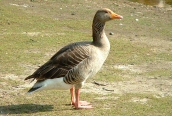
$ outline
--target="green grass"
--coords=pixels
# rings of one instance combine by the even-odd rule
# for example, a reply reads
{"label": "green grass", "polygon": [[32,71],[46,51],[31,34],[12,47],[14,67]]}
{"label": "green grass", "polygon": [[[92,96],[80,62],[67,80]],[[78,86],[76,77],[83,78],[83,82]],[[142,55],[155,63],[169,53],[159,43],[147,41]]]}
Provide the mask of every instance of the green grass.
{"label": "green grass", "polygon": [[[137,116],[144,115],[155,115],[166,114],[170,116],[171,112],[172,105],[170,104],[172,101],[171,102],[171,97],[157,98],[151,95],[147,94],[125,94],[121,96],[115,94],[105,95],[104,96],[97,94],[88,94],[83,93],[81,97],[82,98],[87,98],[87,100],[91,101],[95,108],[92,110],[73,110],[73,108],[67,103],[70,103],[69,99],[65,98],[70,97],[68,93],[70,92],[68,91],[48,91],[46,92],[42,92],[42,94],[46,94],[49,96],[47,97],[43,96],[38,93],[34,95],[28,95],[30,96],[23,95],[19,95],[23,97],[15,97],[16,99],[12,102],[16,104],[5,105],[1,105],[0,107],[1,111],[3,109],[4,113],[7,112],[12,115],[33,115],[31,114],[38,115],[58,115],[56,114],[63,115],[87,115],[85,116],[92,115],[98,116],[101,115],[123,115],[128,116],[133,115]],[[147,99],[147,102],[143,103],[139,102],[132,102],[133,98],[142,99]],[[96,99],[99,97],[109,97],[109,99]],[[4,104],[9,104],[7,103],[12,101],[3,101]],[[113,98],[118,97],[118,100]],[[15,96],[17,95],[12,95]]]}
{"label": "green grass", "polygon": [[126,40],[119,38],[120,39],[116,39],[110,42],[113,44],[113,45],[111,49],[110,56],[109,54],[110,59],[109,57],[109,62],[110,64],[114,63],[117,64],[115,63],[123,64],[121,63],[132,64],[138,64],[146,62],[153,61],[156,56],[154,55],[157,55],[153,53],[149,48],[149,47],[140,46],[140,45],[132,43],[128,40]]}
{"label": "green grass", "polygon": [[[124,20],[112,21],[107,23],[106,31],[111,43],[111,51],[102,69],[93,79],[89,79],[88,82],[92,82],[94,80],[100,82],[109,83],[125,81],[130,81],[131,77],[137,76],[146,77],[144,76],[153,77],[161,77],[161,79],[171,78],[171,69],[167,70],[161,68],[138,74],[128,71],[114,68],[114,65],[134,65],[138,66],[144,64],[158,61],[171,62],[172,58],[171,53],[163,52],[156,52],[152,51],[152,46],[146,45],[142,43],[134,42],[129,39],[136,35],[144,35],[150,38],[153,36],[157,37],[157,42],[160,37],[164,40],[172,35],[168,30],[171,30],[171,22],[167,20],[168,27],[164,26],[164,20],[158,20],[154,25],[158,28],[150,27],[151,32],[147,31],[146,34],[145,29],[155,21],[151,18],[149,20],[139,19],[139,22],[135,22],[135,17],[130,17],[131,13],[135,13],[140,8],[135,9],[128,7],[117,6],[113,4],[114,1],[109,0],[105,2],[97,0],[98,6],[95,6],[92,1],[80,1],[64,0],[60,1],[52,0],[45,1],[35,0],[32,2],[19,0],[21,1],[0,1],[0,55],[0,85],[4,85],[0,89],[1,94],[0,97],[0,114],[8,115],[23,115],[27,116],[34,115],[65,115],[74,115],[78,116],[83,115],[87,116],[90,115],[98,116],[102,115],[129,116],[133,115],[136,116],[144,115],[148,116],[157,115],[163,115],[170,116],[172,113],[171,96],[156,98],[153,94],[135,93],[131,93],[115,94],[113,93],[105,95],[93,93],[86,93],[82,92],[81,96],[81,100],[86,100],[91,102],[95,108],[91,110],[75,110],[67,103],[70,103],[70,98],[69,91],[45,91],[30,95],[25,95],[28,88],[23,89],[17,88],[19,84],[22,85],[26,82],[22,81],[26,76],[30,75],[36,68],[44,63],[63,46],[69,43],[79,41],[91,41],[91,28],[92,18],[96,10],[100,7],[109,7],[118,13],[119,12],[124,16]],[[148,99],[148,101],[144,104],[132,101],[133,98]],[[30,7],[26,8],[19,6],[10,5],[9,3],[13,3],[21,5],[25,3],[30,5]],[[4,78],[5,76],[10,74],[16,75],[20,78],[16,79]],[[148,16],[157,12],[151,11],[150,14],[146,14],[147,10],[143,13]],[[118,5],[125,4],[125,2],[117,1]],[[158,33],[156,29],[161,27],[162,32]],[[111,31],[115,33],[112,37],[108,35]],[[123,24],[123,26],[119,26],[119,22]],[[147,36],[152,33],[154,35]],[[60,10],[61,7],[64,10]]]}
{"label": "green grass", "polygon": [[143,73],[147,76],[149,76],[159,78],[163,78],[161,79],[166,78],[172,78],[171,74],[172,76],[172,70],[170,69],[158,69],[156,70],[150,71],[146,73]]}

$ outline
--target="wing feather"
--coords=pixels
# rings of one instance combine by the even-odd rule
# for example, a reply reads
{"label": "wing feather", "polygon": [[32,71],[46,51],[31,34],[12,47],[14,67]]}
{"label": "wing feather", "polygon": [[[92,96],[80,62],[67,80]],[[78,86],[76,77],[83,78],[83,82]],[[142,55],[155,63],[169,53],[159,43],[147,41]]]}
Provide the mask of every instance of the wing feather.
{"label": "wing feather", "polygon": [[25,78],[25,80],[33,78],[37,80],[41,80],[57,78],[65,76],[68,72],[70,70],[77,66],[77,65],[85,59],[89,57],[89,44],[84,43],[75,43],[67,46],[58,51],[51,59],[39,68],[31,75]]}

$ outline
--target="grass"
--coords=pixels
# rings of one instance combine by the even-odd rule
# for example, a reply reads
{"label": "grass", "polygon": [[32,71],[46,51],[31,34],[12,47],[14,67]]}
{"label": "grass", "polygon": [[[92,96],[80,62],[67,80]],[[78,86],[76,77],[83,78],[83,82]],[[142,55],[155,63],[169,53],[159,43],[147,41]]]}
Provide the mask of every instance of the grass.
{"label": "grass", "polygon": [[132,43],[128,40],[120,39],[116,39],[118,40],[114,40],[110,43],[114,43],[115,44],[114,47],[111,48],[110,57],[109,63],[112,64],[113,62],[115,63],[119,63],[119,64],[123,63],[126,64],[124,63],[131,64],[138,64],[151,61],[156,57],[154,53],[150,51],[151,50],[147,47],[141,46],[137,44]]}
{"label": "grass", "polygon": [[[144,115],[163,115],[170,116],[172,107],[171,102],[171,96],[156,98],[153,94],[139,93],[131,93],[117,94],[113,93],[105,95],[93,93],[81,93],[81,99],[91,101],[91,102],[95,108],[92,110],[75,110],[69,105],[70,101],[69,91],[57,91],[53,90],[49,91],[45,91],[31,95],[24,95],[28,88],[22,89],[18,88],[18,85],[26,84],[23,80],[26,76],[32,73],[36,68],[44,63],[63,46],[69,43],[79,41],[91,41],[91,28],[92,18],[96,10],[100,7],[108,7],[124,15],[124,20],[120,21],[108,22],[106,27],[106,31],[110,41],[111,43],[111,50],[107,60],[102,69],[94,78],[95,81],[109,83],[126,81],[130,81],[131,78],[126,77],[138,76],[137,74],[129,74],[132,72],[114,68],[114,65],[141,65],[147,63],[158,61],[170,62],[172,57],[170,52],[152,52],[152,46],[146,45],[142,43],[133,42],[132,39],[135,35],[152,37],[154,35],[158,42],[159,37],[169,38],[172,34],[168,31],[171,30],[171,26],[162,26],[164,23],[164,19],[153,24],[159,28],[161,27],[162,33],[157,33],[155,28],[151,27],[152,32],[145,32],[146,26],[150,26],[154,20],[152,19],[147,20],[139,19],[140,22],[135,22],[135,17],[131,17],[131,13],[135,13],[140,7],[136,9],[127,6],[126,1],[116,1],[120,6],[116,5],[110,0],[106,1],[107,5],[102,1],[95,1],[96,3],[89,1],[76,1],[66,0],[58,1],[52,0],[44,1],[34,0],[33,2],[27,1],[0,1],[0,18],[0,45],[0,85],[4,85],[0,89],[1,94],[0,97],[0,114],[8,115],[25,115],[23,116],[32,115],[77,115],[77,116],[84,115],[86,116],[91,115],[97,116],[104,115],[114,115],[118,116],[122,115],[129,116],[133,115],[137,116]],[[161,76],[161,79],[171,76],[171,69],[167,70],[160,68],[155,70],[151,70],[140,74],[139,76],[150,76],[156,77]],[[132,102],[133,98],[144,99],[148,100],[144,105],[140,102]],[[27,8],[20,6],[10,5],[10,3],[22,5],[25,4],[31,5]],[[16,79],[11,76],[9,79],[4,77],[11,74],[20,77]],[[158,15],[156,16],[162,15],[153,10],[150,12]],[[111,31],[116,32],[113,36],[108,35]],[[171,21],[167,21],[167,25],[171,25]],[[88,82],[92,82],[94,80],[89,78]],[[123,24],[123,26],[119,26],[119,22]],[[148,17],[151,14],[147,14]],[[142,18],[140,16],[136,18]],[[123,33],[125,29],[125,35]],[[141,30],[145,30],[142,33]],[[151,36],[148,34],[154,34]]]}
{"label": "grass", "polygon": [[155,70],[145,73],[146,76],[154,77],[158,78],[162,78],[162,79],[166,77],[167,78],[172,78],[171,74],[172,76],[172,72],[171,69],[163,69],[165,70],[161,69],[156,69],[158,70]]}
{"label": "grass", "polygon": [[[171,99],[170,97],[160,98],[161,99],[156,98],[151,95],[147,94],[127,94],[120,96],[115,94],[111,94],[109,99],[97,99],[95,98],[102,97],[109,97],[109,95],[104,96],[97,94],[87,94],[83,93],[81,97],[86,98],[94,104],[95,108],[94,110],[84,110],[80,111],[76,110],[73,110],[71,106],[64,103],[70,103],[69,99],[66,99],[66,97],[70,97],[69,96],[68,92],[64,91],[48,91],[46,92],[42,92],[42,94],[48,94],[49,96],[50,97],[45,97],[37,93],[36,95],[32,95],[32,97],[30,97],[23,95],[19,98],[17,98],[13,101],[10,101],[3,103],[6,104],[9,102],[15,102],[15,104],[5,105],[0,106],[1,111],[3,109],[4,113],[7,112],[12,115],[33,115],[31,114],[38,115],[58,115],[56,114],[63,115],[87,115],[85,116],[92,115],[98,116],[101,115],[123,115],[127,116],[134,115],[138,116],[141,115],[153,115],[166,114],[170,114],[172,113],[170,109],[172,108],[172,107],[171,103],[170,105]],[[144,103],[138,101],[134,102],[132,101],[134,95],[134,98],[143,99],[147,99],[148,102],[144,104]],[[113,97],[120,97],[114,101]],[[50,101],[49,99],[54,99]],[[93,97],[88,97],[88,96],[92,96]],[[56,96],[53,95],[56,94]]]}

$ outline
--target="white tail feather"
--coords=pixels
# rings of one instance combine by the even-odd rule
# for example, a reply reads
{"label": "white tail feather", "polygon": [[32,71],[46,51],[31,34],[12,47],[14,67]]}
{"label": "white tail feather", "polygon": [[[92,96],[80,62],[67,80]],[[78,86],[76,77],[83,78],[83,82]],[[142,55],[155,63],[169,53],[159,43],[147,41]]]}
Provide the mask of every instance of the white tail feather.
{"label": "white tail feather", "polygon": [[28,94],[30,94],[38,91],[45,90],[54,89],[63,90],[67,90],[71,88],[72,88],[73,85],[64,83],[63,78],[62,76],[62,78],[48,79],[44,81],[40,82],[36,82],[33,86],[28,92]]}

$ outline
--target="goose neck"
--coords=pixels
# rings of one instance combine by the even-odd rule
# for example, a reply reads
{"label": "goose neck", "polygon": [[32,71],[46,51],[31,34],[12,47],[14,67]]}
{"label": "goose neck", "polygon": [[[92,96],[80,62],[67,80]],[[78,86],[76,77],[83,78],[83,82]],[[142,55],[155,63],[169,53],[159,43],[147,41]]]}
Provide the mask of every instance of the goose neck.
{"label": "goose neck", "polygon": [[93,43],[99,43],[100,39],[101,39],[105,36],[106,36],[104,31],[105,23],[106,22],[102,22],[100,21],[94,20],[92,26],[92,32],[93,36],[92,34],[93,38]]}

